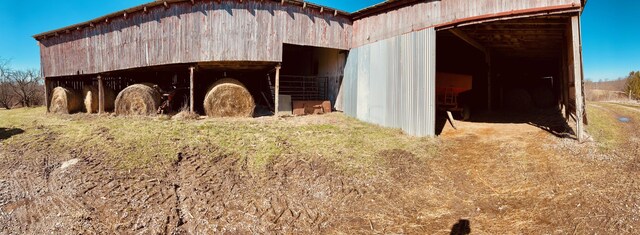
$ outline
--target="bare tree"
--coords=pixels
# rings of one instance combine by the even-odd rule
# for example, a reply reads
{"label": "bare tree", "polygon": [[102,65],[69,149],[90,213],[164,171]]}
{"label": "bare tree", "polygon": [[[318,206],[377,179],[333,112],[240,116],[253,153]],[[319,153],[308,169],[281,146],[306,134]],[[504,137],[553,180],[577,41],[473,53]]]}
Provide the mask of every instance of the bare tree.
{"label": "bare tree", "polygon": [[10,81],[10,85],[14,94],[16,95],[16,99],[21,103],[23,107],[29,107],[42,104],[43,90],[43,86],[41,83],[42,79],[39,75],[39,72],[36,70],[18,70],[16,71],[11,71],[8,75]]}
{"label": "bare tree", "polygon": [[0,106],[8,109],[12,108],[15,104],[14,96],[8,75],[10,73],[9,60],[7,60],[0,58]]}

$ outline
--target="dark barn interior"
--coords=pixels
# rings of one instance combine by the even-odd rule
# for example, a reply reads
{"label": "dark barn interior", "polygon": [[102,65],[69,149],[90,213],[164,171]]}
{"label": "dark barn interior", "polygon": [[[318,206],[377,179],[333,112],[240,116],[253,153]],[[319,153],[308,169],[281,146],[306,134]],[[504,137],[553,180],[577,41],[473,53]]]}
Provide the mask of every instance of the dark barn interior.
{"label": "dark barn interior", "polygon": [[[437,72],[472,75],[473,87],[468,98],[459,100],[466,103],[471,109],[470,122],[527,123],[551,129],[557,129],[558,123],[564,121],[563,116],[560,111],[568,94],[566,86],[571,88],[568,73],[562,69],[568,62],[566,61],[568,29],[570,17],[562,15],[486,22],[442,30],[437,33]],[[442,108],[438,114],[439,120],[437,129],[441,131],[446,120],[446,114]],[[542,112],[547,118],[552,114],[553,118],[544,119],[552,120],[550,124],[539,121]]]}

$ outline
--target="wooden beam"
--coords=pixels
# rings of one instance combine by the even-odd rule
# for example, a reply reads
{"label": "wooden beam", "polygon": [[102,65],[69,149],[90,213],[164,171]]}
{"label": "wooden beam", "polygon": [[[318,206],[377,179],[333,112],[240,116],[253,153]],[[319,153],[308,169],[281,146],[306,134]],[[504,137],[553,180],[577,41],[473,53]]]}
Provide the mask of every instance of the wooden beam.
{"label": "wooden beam", "polygon": [[190,103],[189,101],[190,111],[192,113],[194,113],[194,72],[195,66],[194,68],[193,66],[189,68],[190,72]]}
{"label": "wooden beam", "polygon": [[566,42],[562,48],[561,67],[561,76],[563,107],[565,119],[567,121],[571,120],[570,119],[569,98],[569,90],[571,87],[569,83],[569,82],[568,59]]}
{"label": "wooden beam", "polygon": [[280,81],[280,74],[281,64],[277,64],[275,68],[275,99],[274,103],[275,107],[274,112],[274,116],[277,117],[279,116],[279,99]]}
{"label": "wooden beam", "polygon": [[492,99],[491,74],[491,59],[490,54],[487,50],[485,54],[485,59],[487,66],[487,88],[488,92],[487,103],[487,107],[488,111],[492,111]]}
{"label": "wooden beam", "polygon": [[481,44],[469,36],[461,30],[456,28],[452,29],[451,28],[450,32],[472,46],[486,54],[487,53],[487,49]]}
{"label": "wooden beam", "polygon": [[49,113],[50,101],[51,103],[50,96],[50,86],[51,80],[45,77],[44,78],[44,83],[45,83],[44,87],[45,93],[44,91],[46,109],[46,113]]}
{"label": "wooden beam", "polygon": [[105,112],[105,107],[104,102],[105,104],[104,91],[104,86],[102,76],[98,75],[98,113],[101,114]]}
{"label": "wooden beam", "polygon": [[583,120],[584,114],[584,103],[582,90],[583,86],[582,61],[581,48],[580,25],[580,16],[571,16],[571,34],[572,38],[571,41],[572,48],[571,46],[573,61],[570,62],[573,63],[574,85],[575,92],[576,126],[577,131],[576,135],[579,142],[583,142],[585,137],[584,132],[584,124]]}

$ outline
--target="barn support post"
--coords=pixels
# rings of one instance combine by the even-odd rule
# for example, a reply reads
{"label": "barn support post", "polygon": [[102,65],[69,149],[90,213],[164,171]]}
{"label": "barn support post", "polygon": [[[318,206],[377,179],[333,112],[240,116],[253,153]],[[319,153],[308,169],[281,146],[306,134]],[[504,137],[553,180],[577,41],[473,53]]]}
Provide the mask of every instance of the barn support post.
{"label": "barn support post", "polygon": [[190,88],[189,86],[190,94],[190,100],[189,104],[190,112],[193,113],[194,113],[194,71],[195,67],[193,66],[189,68],[190,74]]}
{"label": "barn support post", "polygon": [[487,66],[487,108],[490,113],[492,110],[492,96],[491,91],[492,93],[491,82],[491,57],[489,52],[488,49],[485,53],[485,58]]}
{"label": "barn support post", "polygon": [[101,114],[105,112],[105,107],[104,102],[105,104],[104,91],[104,84],[102,76],[98,75],[97,80],[98,78],[98,113]]}
{"label": "barn support post", "polygon": [[570,62],[573,63],[574,86],[575,92],[576,126],[577,131],[576,135],[579,142],[584,142],[584,103],[582,90],[583,86],[582,81],[583,81],[582,66],[581,40],[580,29],[580,20],[579,16],[572,16],[571,19],[571,46],[573,61]]}
{"label": "barn support post", "polygon": [[567,53],[567,49],[566,45],[564,45],[562,50],[561,69],[561,74],[562,72],[561,79],[562,89],[563,111],[565,118],[565,120],[569,121],[571,117],[570,118],[569,97],[569,90],[571,87],[569,83],[568,59]]}
{"label": "barn support post", "polygon": [[44,77],[44,93],[45,99],[46,113],[49,113],[50,101],[50,84],[52,82],[48,78]]}
{"label": "barn support post", "polygon": [[275,99],[274,103],[275,107],[274,112],[274,116],[277,117],[279,116],[279,94],[280,84],[279,86],[280,80],[280,74],[281,64],[277,64],[275,68]]}

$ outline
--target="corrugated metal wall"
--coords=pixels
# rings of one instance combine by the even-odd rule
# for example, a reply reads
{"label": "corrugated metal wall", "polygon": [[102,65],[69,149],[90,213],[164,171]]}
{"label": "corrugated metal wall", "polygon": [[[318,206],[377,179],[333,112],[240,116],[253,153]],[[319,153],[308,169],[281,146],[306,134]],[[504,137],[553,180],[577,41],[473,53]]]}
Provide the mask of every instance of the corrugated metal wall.
{"label": "corrugated metal wall", "polygon": [[402,129],[405,133],[416,136],[435,136],[435,30],[431,28],[424,30],[402,35],[352,49],[348,56],[341,93],[341,107],[346,114],[367,122],[378,124],[382,126]]}
{"label": "corrugated metal wall", "polygon": [[321,13],[317,10],[269,1],[221,1],[197,1],[194,6],[190,2],[170,3],[170,8],[158,7],[151,9],[146,13],[139,12],[130,14],[125,18],[111,19],[108,23],[96,22],[94,26],[40,40],[42,71],[46,77],[98,73],[132,68],[180,63],[187,63],[217,61],[261,61],[278,62],[282,61],[282,43],[342,49],[349,50],[352,35],[351,20],[344,16],[335,16],[329,12]]}

